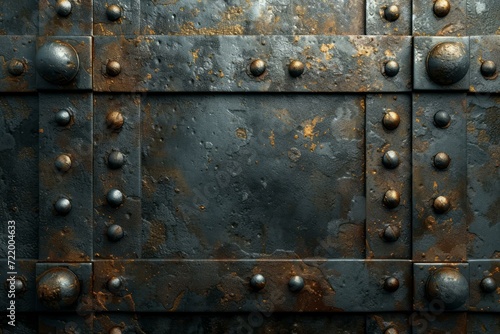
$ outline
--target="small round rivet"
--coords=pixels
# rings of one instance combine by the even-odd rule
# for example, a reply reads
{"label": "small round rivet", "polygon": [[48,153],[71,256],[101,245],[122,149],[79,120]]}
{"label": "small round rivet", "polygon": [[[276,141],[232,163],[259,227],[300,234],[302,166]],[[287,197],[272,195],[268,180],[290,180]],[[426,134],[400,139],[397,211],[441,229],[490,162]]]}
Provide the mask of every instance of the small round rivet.
{"label": "small round rivet", "polygon": [[56,310],[63,308],[66,308],[73,305],[78,299],[80,292],[80,282],[77,276],[70,269],[59,267],[54,267],[44,272],[41,276],[37,278],[37,295],[42,304],[48,308]]}
{"label": "small round rivet", "polygon": [[389,277],[385,279],[383,287],[385,288],[383,289],[389,292],[394,292],[399,288],[399,284],[400,284],[398,279],[394,277]]}
{"label": "small round rivet", "polygon": [[118,130],[122,127],[124,123],[124,119],[122,114],[118,111],[114,111],[107,114],[106,119],[107,126],[113,130]]}
{"label": "small round rivet", "polygon": [[400,119],[399,115],[395,112],[394,111],[390,111],[386,113],[383,118],[383,124],[385,128],[389,130],[393,130],[397,128],[398,127],[400,123]]}
{"label": "small round rivet", "polygon": [[118,76],[121,72],[121,64],[114,60],[109,60],[106,66],[106,71],[107,75],[114,77]]}
{"label": "small round rivet", "polygon": [[124,163],[124,156],[121,152],[117,151],[112,151],[109,155],[107,164],[110,169],[118,169],[122,167]]}
{"label": "small round rivet", "polygon": [[449,13],[451,8],[450,4],[448,0],[438,0],[434,3],[433,10],[434,12],[437,17],[444,17]]}
{"label": "small round rivet", "polygon": [[449,267],[443,267],[434,271],[429,277],[426,283],[426,291],[427,299],[432,302],[434,299],[442,301],[446,310],[451,310],[456,309],[464,304],[469,296],[469,285],[465,277],[457,269]]}
{"label": "small round rivet", "polygon": [[303,74],[305,68],[304,63],[298,60],[293,60],[289,65],[288,71],[289,69],[289,74],[293,77],[298,77]]}
{"label": "small round rivet", "polygon": [[11,75],[15,76],[19,76],[23,74],[25,71],[25,66],[23,62],[17,59],[13,59],[9,62],[8,67],[8,71]]}
{"label": "small round rivet", "polygon": [[71,159],[68,155],[62,154],[57,157],[55,162],[55,166],[58,170],[62,172],[67,172],[71,167],[71,163],[72,165]]}
{"label": "small round rivet", "polygon": [[122,331],[120,327],[114,327],[110,329],[108,333],[111,334],[122,334]]}
{"label": "small round rivet", "polygon": [[398,153],[396,151],[390,150],[391,151],[387,151],[383,156],[382,161],[384,166],[389,169],[394,169],[399,166],[400,162]]}
{"label": "small round rivet", "polygon": [[494,278],[492,277],[485,277],[487,278],[483,278],[480,284],[482,291],[486,293],[491,293],[497,290],[497,284]]}
{"label": "small round rivet", "polygon": [[450,125],[451,119],[451,117],[447,112],[443,111],[438,111],[440,112],[436,112],[434,116],[434,122],[437,127],[442,128],[446,128]]}
{"label": "small round rivet", "polygon": [[391,22],[395,21],[399,18],[400,14],[399,8],[395,5],[389,5],[384,11],[384,16],[386,20]]}
{"label": "small round rivet", "polygon": [[292,276],[288,282],[289,290],[293,292],[297,292],[303,289],[304,287],[304,279],[300,276]]}
{"label": "small round rivet", "polygon": [[252,75],[256,77],[260,76],[265,72],[266,68],[266,64],[263,60],[259,59],[255,59],[250,65],[250,71]]}
{"label": "small round rivet", "polygon": [[6,291],[11,291],[12,285],[14,288],[14,290],[16,294],[16,298],[22,295],[26,292],[27,289],[26,284],[24,277],[16,276],[12,281],[9,277],[5,282],[5,287]]}
{"label": "small round rivet", "polygon": [[496,66],[495,62],[494,62],[490,60],[486,60],[488,61],[484,61],[481,66],[481,72],[484,77],[491,77],[495,75],[497,69]]}
{"label": "small round rivet", "polygon": [[434,157],[434,166],[438,169],[446,169],[449,165],[451,161],[450,157],[446,153],[442,152],[438,152]]}
{"label": "small round rivet", "polygon": [[115,21],[121,18],[122,12],[122,11],[121,7],[115,4],[111,4],[113,5],[109,5],[106,10],[106,14],[107,18],[111,21]]}
{"label": "small round rivet", "polygon": [[386,207],[390,209],[396,208],[400,203],[400,194],[395,190],[389,189],[391,190],[386,191],[385,196],[384,194],[383,202]]}
{"label": "small round rivet", "polygon": [[440,214],[445,213],[450,209],[450,203],[448,199],[444,196],[439,196],[434,200],[433,205],[435,211]]}
{"label": "small round rivet", "polygon": [[431,80],[440,85],[450,85],[458,82],[465,77],[469,70],[469,56],[467,48],[464,43],[456,42],[443,42],[434,46],[428,54],[426,62],[426,66],[427,72]]}
{"label": "small round rivet", "polygon": [[116,224],[114,224],[109,226],[107,232],[107,236],[110,241],[118,241],[123,238],[124,234],[124,232],[121,226]]}
{"label": "small round rivet", "polygon": [[120,190],[116,189],[111,189],[107,194],[106,198],[109,205],[113,207],[117,207],[121,205],[123,202],[123,194]]}
{"label": "small round rivet", "polygon": [[392,225],[390,225],[386,227],[383,232],[383,239],[387,242],[394,242],[398,240],[400,236],[400,229],[396,226]]}
{"label": "small round rivet", "polygon": [[400,69],[399,65],[396,61],[392,60],[391,60],[385,63],[385,74],[390,77],[393,77],[397,75],[398,74]]}
{"label": "small round rivet", "polygon": [[64,126],[68,125],[71,119],[71,115],[69,111],[65,109],[62,109],[55,114],[55,121],[58,125],[63,126]]}
{"label": "small round rivet", "polygon": [[64,215],[68,214],[71,210],[72,206],[70,201],[66,198],[59,198],[54,205],[54,210],[55,208],[56,212],[62,215]]}
{"label": "small round rivet", "polygon": [[399,334],[398,330],[396,328],[392,327],[388,328],[384,331],[384,334]]}
{"label": "small round rivet", "polygon": [[72,9],[72,5],[70,1],[66,0],[58,0],[55,7],[56,12],[59,16],[66,17],[71,13]]}
{"label": "small round rivet", "polygon": [[111,292],[115,294],[119,292],[120,292],[121,289],[123,285],[123,281],[121,277],[111,277],[107,282],[107,289]]}
{"label": "small round rivet", "polygon": [[73,81],[79,72],[80,63],[78,53],[70,44],[60,41],[55,41],[53,42],[47,43],[39,48],[36,54],[36,69],[40,76],[50,83],[58,85],[64,85]]}
{"label": "small round rivet", "polygon": [[264,288],[266,283],[266,280],[264,276],[260,274],[256,274],[251,278],[250,283],[251,287],[256,290],[260,290]]}

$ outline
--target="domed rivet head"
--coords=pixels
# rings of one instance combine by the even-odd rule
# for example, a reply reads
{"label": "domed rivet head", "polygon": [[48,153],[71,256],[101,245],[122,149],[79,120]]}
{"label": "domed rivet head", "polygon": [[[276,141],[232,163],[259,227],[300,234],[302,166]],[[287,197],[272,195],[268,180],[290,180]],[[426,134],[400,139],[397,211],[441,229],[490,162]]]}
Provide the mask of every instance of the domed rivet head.
{"label": "domed rivet head", "polygon": [[392,209],[397,207],[400,203],[400,195],[396,190],[392,190],[393,189],[386,191],[386,192],[383,199],[383,203],[387,208]]}
{"label": "domed rivet head", "polygon": [[107,194],[106,198],[109,205],[113,207],[117,207],[121,205],[123,202],[123,195],[121,191],[117,189],[111,189]]}
{"label": "domed rivet head", "polygon": [[121,7],[115,4],[111,4],[113,5],[109,5],[106,10],[106,14],[107,18],[111,21],[115,21],[121,18],[122,12],[122,11]]}
{"label": "domed rivet head", "polygon": [[266,64],[263,60],[259,59],[255,59],[250,65],[250,71],[252,75],[256,77],[260,76],[265,72],[266,68]]}
{"label": "domed rivet head", "polygon": [[54,207],[55,211],[61,215],[65,215],[69,213],[71,210],[72,206],[70,201],[66,198],[60,198],[59,201],[58,199],[54,205]]}
{"label": "domed rivet head", "polygon": [[294,276],[292,277],[291,277],[288,283],[289,290],[293,292],[298,292],[304,288],[304,279],[300,276]]}
{"label": "domed rivet head", "polygon": [[260,290],[264,288],[266,283],[266,280],[264,276],[260,274],[257,274],[253,276],[250,281],[250,285],[253,289],[258,290]]}
{"label": "domed rivet head", "polygon": [[399,126],[400,122],[400,118],[398,114],[396,112],[390,111],[386,113],[383,118],[383,125],[386,129],[390,130],[394,130],[395,129]]}
{"label": "domed rivet head", "polygon": [[37,295],[42,304],[46,307],[54,310],[63,309],[72,306],[77,300],[80,293],[80,283],[77,276],[70,269],[59,267],[52,268],[44,272],[41,276],[37,278]]}
{"label": "domed rivet head", "polygon": [[445,42],[435,45],[427,56],[426,66],[428,74],[431,80],[440,85],[450,85],[459,82],[467,74],[469,67],[469,58],[468,53],[464,44],[459,42]]}
{"label": "domed rivet head", "polygon": [[450,157],[446,153],[442,152],[438,152],[434,157],[434,166],[438,169],[442,170],[447,168],[449,165],[451,161]]}
{"label": "domed rivet head", "polygon": [[36,58],[36,68],[41,77],[53,84],[62,85],[70,83],[76,76],[79,70],[79,66],[80,64],[78,55],[75,49],[70,45],[61,41],[55,41],[44,45],[37,51]]}
{"label": "domed rivet head", "polygon": [[61,126],[65,126],[69,124],[71,119],[71,115],[69,111],[65,109],[62,109],[56,113],[54,118],[56,123]]}
{"label": "domed rivet head", "polygon": [[8,71],[11,75],[15,76],[19,76],[23,74],[25,71],[25,67],[24,63],[20,60],[16,59],[12,59],[8,64]]}
{"label": "domed rivet head", "polygon": [[5,282],[5,290],[8,291],[14,290],[16,294],[16,298],[22,295],[26,292],[27,289],[26,284],[24,277],[16,276],[12,281],[9,277]]}
{"label": "domed rivet head", "polygon": [[298,60],[293,60],[289,65],[288,71],[289,69],[289,74],[293,77],[298,77],[303,74],[305,68],[304,63]]}
{"label": "domed rivet head", "polygon": [[107,114],[106,119],[107,126],[113,130],[118,130],[122,127],[124,123],[124,119],[122,114],[118,111],[114,111]]}
{"label": "domed rivet head", "polygon": [[440,112],[435,113],[434,118],[434,123],[437,127],[442,128],[446,128],[450,125],[451,121],[451,117],[447,112],[443,111],[438,111]]}
{"label": "domed rivet head", "polygon": [[110,169],[118,169],[122,167],[124,163],[124,156],[121,152],[117,151],[112,151],[109,155],[108,157],[107,164]]}
{"label": "domed rivet head", "polygon": [[465,277],[456,269],[448,267],[446,267],[435,270],[429,277],[426,284],[426,294],[429,301],[440,300],[444,305],[445,309],[452,310],[462,306],[466,301],[469,295],[468,283]]}
{"label": "domed rivet head", "polygon": [[391,22],[395,21],[399,18],[400,14],[399,8],[395,5],[389,5],[384,11],[384,16],[386,20]]}
{"label": "domed rivet head", "polygon": [[389,277],[385,279],[383,286],[384,290],[385,290],[388,292],[394,292],[398,289],[400,284],[398,279],[394,277]]}
{"label": "domed rivet head", "polygon": [[121,72],[121,64],[114,60],[109,60],[106,66],[106,74],[112,77],[114,77],[118,76]]}
{"label": "domed rivet head", "polygon": [[120,327],[114,327],[110,329],[108,333],[111,334],[122,334],[122,331]]}
{"label": "domed rivet head", "polygon": [[399,334],[398,330],[396,328],[392,327],[388,328],[384,331],[384,334]]}
{"label": "domed rivet head", "polygon": [[450,4],[448,0],[438,0],[434,3],[433,10],[434,12],[437,17],[444,17],[449,13],[451,8]]}
{"label": "domed rivet head", "polygon": [[448,199],[444,196],[439,196],[434,200],[433,205],[435,211],[440,214],[445,213],[450,209],[450,203]]}
{"label": "domed rivet head", "polygon": [[392,60],[391,60],[385,63],[385,73],[388,77],[392,77],[396,76],[399,72],[400,68],[399,65],[396,61]]}
{"label": "domed rivet head", "polygon": [[116,224],[112,224],[114,225],[110,225],[107,230],[107,236],[110,241],[114,241],[114,242],[118,241],[123,238],[124,234],[124,232],[121,226]]}
{"label": "domed rivet head", "polygon": [[388,151],[383,155],[382,161],[384,166],[389,169],[393,169],[399,166],[400,162],[398,153],[392,150]]}
{"label": "domed rivet head", "polygon": [[55,6],[56,13],[60,16],[62,17],[66,17],[71,13],[72,9],[72,5],[70,1],[66,0],[58,0]]}
{"label": "domed rivet head", "polygon": [[481,66],[481,72],[484,77],[489,78],[487,77],[492,77],[496,74],[496,70],[497,70],[495,62],[494,62],[490,60],[486,60],[488,61],[484,61]]}
{"label": "domed rivet head", "polygon": [[396,226],[390,225],[386,227],[385,226],[382,237],[387,242],[394,242],[398,240],[400,236],[400,229]]}
{"label": "domed rivet head", "polygon": [[487,278],[483,278],[480,284],[480,286],[483,292],[487,293],[491,293],[497,290],[497,284],[494,278],[490,277],[485,277]]}
{"label": "domed rivet head", "polygon": [[71,167],[71,163],[72,165],[71,159],[68,155],[62,154],[57,157],[55,162],[55,166],[58,170],[62,172],[67,172]]}
{"label": "domed rivet head", "polygon": [[119,293],[123,286],[123,279],[120,277],[112,277],[107,281],[107,285],[106,286],[108,290],[114,294],[115,294]]}

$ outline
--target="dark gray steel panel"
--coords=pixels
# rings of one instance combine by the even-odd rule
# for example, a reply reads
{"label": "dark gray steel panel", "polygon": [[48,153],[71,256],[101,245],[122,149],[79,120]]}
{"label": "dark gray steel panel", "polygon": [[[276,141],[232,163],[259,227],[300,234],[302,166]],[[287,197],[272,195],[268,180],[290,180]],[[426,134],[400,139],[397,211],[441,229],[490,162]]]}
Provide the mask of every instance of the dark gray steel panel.
{"label": "dark gray steel panel", "polygon": [[10,320],[3,314],[1,315],[0,320],[0,325],[3,331],[2,334],[34,334],[38,333],[38,324],[36,320],[39,315],[32,313],[16,313],[16,326],[12,327],[6,323]]}
{"label": "dark gray steel panel", "polygon": [[[470,53],[471,57],[470,68],[470,91],[479,93],[486,92],[495,92],[500,93],[500,80],[499,76],[500,68],[500,36],[470,36]],[[481,65],[486,61],[492,61],[496,64],[497,68],[495,75],[488,77],[483,76],[481,72]]]}
{"label": "dark gray steel panel", "polygon": [[83,334],[88,334],[95,333],[93,329],[93,321],[92,323],[93,316],[85,317],[81,315],[70,315],[66,314],[62,315],[60,314],[56,315],[44,314],[39,316],[38,323],[38,333],[49,333],[64,334],[68,333]]}
{"label": "dark gray steel panel", "polygon": [[[2,8],[0,16],[0,35],[36,35],[38,32],[38,0],[20,0],[16,1],[2,0],[0,3],[0,7]],[[9,4],[13,4],[10,7]]]}
{"label": "dark gray steel panel", "polygon": [[500,328],[500,316],[497,314],[488,314],[472,313],[468,313],[467,318],[467,333],[472,334],[476,334],[493,333]]}
{"label": "dark gray steel panel", "polygon": [[142,99],[142,197],[144,236],[143,257],[163,258],[244,258],[276,253],[283,257],[364,258],[365,239],[364,234],[365,205],[364,176],[364,98],[359,95],[214,95],[149,95]]}
{"label": "dark gray steel panel", "polygon": [[[142,220],[141,215],[141,161],[140,152],[141,148],[140,139],[140,97],[133,95],[94,95],[94,170],[93,174],[94,180],[94,222],[95,226],[94,239],[94,257],[99,258],[131,258],[140,257],[141,249]],[[124,204],[117,208],[111,207],[106,200],[106,194],[112,189],[119,189],[125,196]],[[108,156],[114,151],[120,151],[125,156],[125,163],[121,168],[111,169],[108,165]],[[120,112],[124,120],[123,126],[117,131],[109,127],[107,123],[107,115],[116,111]],[[108,227],[114,224],[121,226],[125,234],[123,239],[116,241],[110,241],[106,235]]]}
{"label": "dark gray steel panel", "polygon": [[[40,242],[39,259],[53,261],[85,261],[91,258],[92,254],[93,207],[92,203],[92,121],[93,113],[91,93],[69,94],[40,94],[39,100],[40,112],[39,127],[40,125],[39,176],[40,213],[39,234]],[[65,216],[57,215],[54,209],[55,202],[62,197],[68,198],[72,206],[71,211]],[[54,119],[56,113],[63,108],[69,109],[73,116],[68,126],[59,126]],[[55,166],[56,158],[62,154],[67,154],[71,159],[71,168],[66,172],[59,171]]]}
{"label": "dark gray steel panel", "polygon": [[[0,55],[3,59],[0,71],[0,92],[30,92],[36,90],[35,59],[36,40],[34,36],[0,36],[0,45],[2,46],[0,50]],[[24,67],[23,73],[19,75],[14,75],[9,72],[9,68],[15,60],[19,61],[19,68]]]}
{"label": "dark gray steel panel", "polygon": [[468,313],[437,313],[425,312],[423,316],[417,321],[419,321],[417,326],[412,327],[412,334],[419,334],[440,333],[447,334],[451,333],[454,334],[462,334],[471,333],[467,331],[467,321]]}
{"label": "dark gray steel panel", "polygon": [[[412,15],[412,0],[394,0],[390,1],[382,0],[366,0],[366,34],[371,35],[411,35]],[[393,5],[398,7],[399,12],[399,16],[395,21],[387,20],[391,18],[386,17],[385,12],[389,6],[393,6]]]}
{"label": "dark gray steel panel", "polygon": [[[466,144],[466,94],[425,93],[413,95],[413,230],[413,260],[427,262],[440,261],[444,262],[465,261],[467,257],[467,244],[469,240],[465,218],[466,210],[467,157]],[[438,169],[433,165],[434,157],[438,152],[444,152],[451,158],[451,162],[447,169]],[[439,196],[444,196],[450,201],[450,210],[444,213],[437,213],[433,207],[434,200]],[[446,112],[451,118],[451,122],[448,128],[438,128],[434,123],[434,115],[438,112]]]}
{"label": "dark gray steel panel", "polygon": [[38,34],[41,36],[83,36],[92,34],[93,10],[92,11],[93,0],[70,0],[72,9],[70,14],[66,17],[58,15],[56,11],[58,0],[39,0],[39,30]]}
{"label": "dark gray steel panel", "polygon": [[38,258],[38,222],[39,218],[38,209],[38,139],[39,133],[38,120],[39,116],[38,109],[38,97],[34,95],[11,95],[0,95],[0,196],[2,200],[0,204],[0,215],[4,221],[0,230],[0,257],[7,258],[7,220],[16,220],[16,258]]}
{"label": "dark gray steel panel", "polygon": [[[95,294],[99,296],[96,311],[173,312],[259,312],[264,306],[266,312],[331,312],[406,311],[411,309],[411,262],[402,260],[385,261],[381,260],[319,260],[242,260],[238,261],[226,260],[213,261],[193,260],[176,261],[155,260],[115,261],[94,261]],[[304,288],[298,292],[293,292],[288,289],[288,280],[295,275],[301,276],[305,282]],[[254,274],[262,274],[266,279],[265,287],[259,291],[252,290],[249,283]],[[383,288],[384,280],[388,277],[396,277],[401,282],[398,290],[390,293]],[[106,288],[108,280],[113,277],[121,277],[123,289],[112,293]]]}
{"label": "dark gray steel panel", "polygon": [[[93,7],[94,12],[93,35],[139,35],[140,17],[140,8],[141,0],[120,0],[116,1],[98,0],[93,0]],[[118,5],[121,9],[121,17],[115,21],[110,20],[106,12],[109,5]],[[148,4],[151,5],[151,2],[144,1],[144,4]]]}
{"label": "dark gray steel panel", "polygon": [[16,322],[18,321],[17,316],[22,312],[35,311],[36,295],[36,274],[35,272],[36,260],[23,260],[16,258],[14,271],[18,274],[12,275],[8,274],[9,272],[13,272],[8,266],[7,260],[0,260],[0,304],[2,308],[2,312],[6,312],[6,309],[9,305],[12,298],[7,295],[11,293],[10,288],[8,288],[6,284],[6,280],[14,276],[23,282],[24,288],[20,291],[15,293],[15,308]]}
{"label": "dark gray steel panel", "polygon": [[478,1],[472,0],[467,0],[467,35],[495,35],[500,33],[500,25],[499,21],[500,15],[500,7],[497,0],[482,0]]}
{"label": "dark gray steel panel", "polygon": [[[409,91],[411,87],[411,37],[407,36],[193,36],[184,37],[176,36],[123,37],[95,36],[94,90],[127,92],[140,91],[163,92],[195,91],[242,92],[286,91],[303,92],[348,92]],[[267,65],[266,71],[258,77],[251,76],[248,68],[251,62],[258,58],[262,59]],[[292,77],[288,71],[289,63],[296,58],[305,64],[305,72],[298,78]],[[121,73],[117,76],[113,77],[106,74],[106,66],[109,60],[117,60],[121,66]],[[384,66],[388,60],[398,61],[400,69],[399,73],[393,77],[386,76]]]}
{"label": "dark gray steel panel", "polygon": [[[366,224],[367,258],[411,258],[411,143],[411,95],[404,95],[383,94],[385,95],[366,95],[366,188],[367,204],[366,208],[367,216]],[[384,193],[391,188],[399,192],[401,198],[399,206],[393,209],[386,208],[383,204]],[[392,150],[398,152],[400,165],[393,169],[389,169],[384,166],[382,159],[385,153]],[[382,122],[385,115],[391,111],[397,113],[400,118],[400,125],[394,130],[387,130]],[[384,240],[384,230],[389,226],[395,226],[400,232],[400,236],[397,241],[391,242]]]}
{"label": "dark gray steel panel", "polygon": [[[496,260],[473,260],[469,261],[470,275],[470,311],[493,312],[500,312],[500,303],[498,302],[500,299],[500,259]],[[484,291],[481,287],[481,283],[484,278],[492,278],[498,287],[493,291]]]}
{"label": "dark gray steel panel", "polygon": [[468,203],[468,230],[470,239],[468,253],[470,258],[500,258],[500,246],[498,237],[500,233],[500,200],[498,189],[500,189],[499,164],[498,160],[500,155],[500,95],[483,95],[468,95],[467,132],[467,155],[468,187],[467,191]]}
{"label": "dark gray steel panel", "polygon": [[449,13],[443,17],[438,17],[434,11],[434,6],[435,0],[413,0],[413,35],[416,36],[466,36],[467,34],[467,7],[466,9],[467,0],[449,0],[450,5],[451,7]]}
{"label": "dark gray steel panel", "polygon": [[158,1],[143,1],[141,8],[141,30],[144,35],[276,35],[294,34],[299,35],[317,34],[324,35],[331,35],[364,34],[364,0],[339,1],[290,0],[251,1],[241,0],[186,0],[182,1],[160,0]]}
{"label": "dark gray steel panel", "polygon": [[[366,333],[375,334],[390,334],[394,333],[399,334],[411,334],[411,329],[409,321],[409,315],[404,313],[390,313],[385,313],[373,314],[367,315],[366,320]],[[392,332],[388,330],[392,328],[398,332]]]}

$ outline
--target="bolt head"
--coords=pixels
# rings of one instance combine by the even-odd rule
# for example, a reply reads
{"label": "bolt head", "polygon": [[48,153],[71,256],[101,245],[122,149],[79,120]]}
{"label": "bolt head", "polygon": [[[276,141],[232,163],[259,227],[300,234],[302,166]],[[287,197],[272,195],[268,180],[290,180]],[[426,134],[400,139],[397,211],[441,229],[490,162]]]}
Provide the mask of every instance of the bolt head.
{"label": "bolt head", "polygon": [[120,6],[115,4],[111,4],[113,5],[109,5],[106,10],[106,14],[107,18],[111,21],[116,21],[121,18],[122,12],[122,10]]}
{"label": "bolt head", "polygon": [[111,334],[122,334],[122,331],[120,327],[114,327],[110,329],[108,333]]}
{"label": "bolt head", "polygon": [[394,5],[389,5],[384,11],[384,16],[386,20],[391,22],[395,21],[399,18],[400,14],[400,12],[398,6]]}
{"label": "bolt head", "polygon": [[80,283],[77,276],[69,269],[60,267],[56,267],[46,270],[41,276],[37,278],[37,294],[40,301],[46,307],[55,310],[63,309],[72,306],[78,299],[80,292]]}
{"label": "bolt head", "polygon": [[397,334],[399,333],[397,329],[393,327],[389,327],[391,328],[387,328],[384,332],[384,334]]}
{"label": "bolt head", "polygon": [[399,115],[396,112],[390,111],[384,115],[383,122],[384,127],[388,130],[392,130],[396,129],[399,125],[400,123],[400,119]]}
{"label": "bolt head", "polygon": [[451,205],[450,204],[449,200],[444,196],[438,196],[434,201],[433,206],[436,213],[441,214],[445,213],[449,210]]}
{"label": "bolt head", "polygon": [[398,289],[400,284],[398,279],[394,277],[389,277],[385,279],[383,287],[387,292],[394,292]]}
{"label": "bolt head", "polygon": [[395,190],[391,189],[387,191],[386,192],[384,196],[383,201],[383,202],[386,207],[390,209],[396,208],[400,203],[400,193]]}
{"label": "bolt head", "polygon": [[109,205],[113,207],[117,207],[121,205],[123,202],[123,194],[120,190],[116,189],[111,189],[108,193],[106,198]]}
{"label": "bolt head", "polygon": [[433,10],[434,12],[437,17],[445,17],[450,12],[451,6],[448,0],[438,0],[434,3]]}
{"label": "bolt head", "polygon": [[489,78],[487,77],[492,77],[496,74],[496,70],[497,70],[495,62],[494,62],[490,60],[486,60],[488,61],[484,61],[481,66],[481,72],[484,77]]}
{"label": "bolt head", "polygon": [[66,0],[58,0],[55,6],[56,13],[60,16],[62,17],[66,17],[71,13],[72,9],[72,5],[70,1]]}
{"label": "bolt head", "polygon": [[250,285],[253,289],[258,290],[260,290],[264,288],[266,283],[266,280],[264,276],[260,274],[257,274],[253,276],[250,281]]}
{"label": "bolt head", "polygon": [[300,276],[294,276],[292,277],[291,277],[288,284],[290,291],[294,292],[298,292],[304,288],[304,279]]}
{"label": "bolt head", "polygon": [[304,63],[298,60],[293,60],[289,65],[289,74],[293,77],[298,77],[303,74],[305,68]]}
{"label": "bolt head", "polygon": [[71,115],[69,111],[65,109],[62,109],[55,114],[55,121],[58,125],[63,126],[65,126],[69,124],[71,120]]}
{"label": "bolt head", "polygon": [[16,59],[12,59],[8,64],[8,71],[11,75],[15,76],[19,76],[23,74],[25,71],[25,67],[24,63],[20,60]]}
{"label": "bolt head", "polygon": [[114,60],[109,60],[106,66],[106,74],[112,77],[114,77],[118,76],[121,72],[121,64]]}
{"label": "bolt head", "polygon": [[75,49],[70,44],[60,41],[54,41],[44,45],[37,51],[36,58],[36,67],[37,71],[41,77],[50,83],[58,85],[64,85],[70,83],[78,74],[80,64],[78,55]]}
{"label": "bolt head", "polygon": [[[20,276],[16,276],[13,283],[16,295],[16,297],[22,296],[26,291],[27,290],[26,286],[26,282],[24,278]],[[12,282],[9,278],[5,282],[5,290],[8,291],[10,290]]]}
{"label": "bolt head", "polygon": [[62,172],[67,172],[71,167],[71,163],[72,165],[71,159],[68,155],[62,154],[57,157],[55,162],[55,166],[58,170]]}
{"label": "bolt head", "polygon": [[450,85],[459,82],[468,73],[469,67],[469,58],[467,48],[463,43],[457,42],[444,42],[434,46],[427,56],[427,63],[426,61],[427,72],[431,80],[440,85]]}
{"label": "bolt head", "polygon": [[115,131],[120,129],[123,125],[124,123],[124,119],[122,113],[118,111],[113,111],[109,113],[108,113],[106,117],[106,121],[108,128],[110,128]]}
{"label": "bolt head", "polygon": [[121,152],[117,151],[112,151],[109,155],[107,164],[110,169],[118,169],[122,167],[124,163],[124,156]]}
{"label": "bolt head", "polygon": [[446,310],[453,310],[463,305],[467,300],[469,293],[468,283],[466,279],[457,269],[449,267],[445,267],[436,270],[430,275],[426,283],[426,292],[428,301],[439,300],[444,304]]}
{"label": "bolt head", "polygon": [[107,230],[107,236],[109,240],[114,242],[118,241],[122,239],[124,235],[124,232],[121,226],[116,224],[112,224],[114,225],[110,225]]}
{"label": "bolt head", "polygon": [[59,198],[54,205],[54,208],[58,214],[63,215],[64,215],[68,214],[71,210],[72,206],[70,201],[66,198]]}
{"label": "bolt head", "polygon": [[449,165],[451,161],[451,158],[447,154],[443,152],[438,152],[434,157],[434,166],[438,169],[442,170],[447,168]]}
{"label": "bolt head", "polygon": [[386,227],[383,232],[383,239],[387,242],[394,242],[398,240],[400,236],[400,228],[394,225],[390,225]]}
{"label": "bolt head", "polygon": [[447,112],[443,111],[438,111],[440,112],[435,113],[434,118],[434,123],[437,127],[442,128],[448,128],[451,122],[451,117]]}
{"label": "bolt head", "polygon": [[250,65],[250,71],[253,76],[257,77],[263,75],[266,70],[266,64],[263,60],[259,59],[255,59],[257,60],[252,61]]}
{"label": "bolt head", "polygon": [[497,290],[497,284],[494,278],[492,277],[486,277],[484,278],[483,278],[480,284],[480,286],[483,292],[487,293],[491,293]]}
{"label": "bolt head", "polygon": [[400,162],[398,153],[396,151],[392,150],[388,151],[383,155],[382,161],[384,166],[389,169],[394,169],[399,166]]}
{"label": "bolt head", "polygon": [[121,277],[111,277],[107,282],[107,289],[114,294],[115,294],[119,293],[123,286],[123,278]]}
{"label": "bolt head", "polygon": [[399,72],[400,68],[399,65],[396,61],[392,60],[391,60],[385,63],[385,73],[388,77],[392,77],[396,76]]}

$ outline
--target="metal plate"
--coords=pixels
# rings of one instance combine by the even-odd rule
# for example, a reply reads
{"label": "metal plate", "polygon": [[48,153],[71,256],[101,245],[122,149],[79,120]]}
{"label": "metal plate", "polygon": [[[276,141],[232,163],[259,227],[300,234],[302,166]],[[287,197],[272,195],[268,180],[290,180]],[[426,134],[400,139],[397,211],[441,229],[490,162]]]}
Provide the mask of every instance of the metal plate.
{"label": "metal plate", "polygon": [[449,13],[443,17],[438,17],[434,11],[434,6],[435,0],[413,0],[413,36],[467,36],[467,0],[449,0],[450,8]]}
{"label": "metal plate", "polygon": [[6,5],[10,2],[7,0],[3,0],[1,3],[2,7],[2,11],[0,15],[0,35],[36,35],[38,32],[38,2],[34,0],[19,0],[15,1],[15,6]]}
{"label": "metal plate", "polygon": [[[484,312],[500,312],[500,303],[497,301],[500,300],[500,288],[498,288],[498,284],[500,281],[500,260],[469,260],[470,276],[470,310]],[[492,291],[486,291],[481,287],[482,281],[486,278],[493,279],[497,286],[497,288]]]}
{"label": "metal plate", "polygon": [[493,93],[495,92],[500,93],[500,83],[499,72],[498,68],[494,76],[488,77],[482,76],[481,67],[484,61],[493,61],[497,67],[500,66],[500,36],[470,36],[470,55],[471,53],[470,72],[470,91],[473,92],[484,93],[489,92]]}
{"label": "metal plate", "polygon": [[500,32],[500,22],[499,24],[500,8],[496,0],[483,0],[477,1],[467,0],[467,35],[498,35]]}
{"label": "metal plate", "polygon": [[[366,33],[370,35],[411,35],[411,28],[412,20],[411,15],[412,9],[411,0],[397,0],[388,2],[384,0],[368,0],[366,3]],[[391,11],[392,15],[387,16],[385,13],[388,11],[390,6],[396,6],[397,8],[398,17],[394,20],[396,11]]]}
{"label": "metal plate", "polygon": [[59,15],[57,11],[58,10],[59,0],[39,0],[39,30],[38,34],[41,36],[83,36],[92,34],[92,30],[93,12],[92,8],[93,4],[93,0],[68,0],[71,4],[71,12],[66,16]]}
{"label": "metal plate", "polygon": [[35,55],[36,41],[35,36],[0,36],[0,43],[2,47],[0,51],[0,55],[3,59],[2,65],[0,71],[0,92],[32,92],[36,90],[35,59]]}
{"label": "metal plate", "polygon": [[[111,2],[104,0],[93,0],[94,20],[94,29],[93,31],[94,35],[139,35],[140,15],[141,0],[122,0]],[[115,16],[108,16],[108,8],[112,5],[119,6],[120,12],[119,18],[115,20]],[[143,1],[144,5],[147,5],[147,2]]]}

